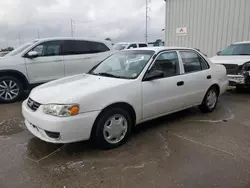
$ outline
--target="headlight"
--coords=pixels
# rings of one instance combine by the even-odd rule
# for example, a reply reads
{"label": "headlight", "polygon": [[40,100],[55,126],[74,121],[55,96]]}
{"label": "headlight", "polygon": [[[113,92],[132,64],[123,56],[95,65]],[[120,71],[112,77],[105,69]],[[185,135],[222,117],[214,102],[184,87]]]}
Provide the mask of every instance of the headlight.
{"label": "headlight", "polygon": [[79,111],[79,106],[74,104],[75,105],[68,105],[52,104],[47,104],[49,105],[44,105],[43,108],[43,112],[47,114],[61,117],[65,117],[77,115]]}

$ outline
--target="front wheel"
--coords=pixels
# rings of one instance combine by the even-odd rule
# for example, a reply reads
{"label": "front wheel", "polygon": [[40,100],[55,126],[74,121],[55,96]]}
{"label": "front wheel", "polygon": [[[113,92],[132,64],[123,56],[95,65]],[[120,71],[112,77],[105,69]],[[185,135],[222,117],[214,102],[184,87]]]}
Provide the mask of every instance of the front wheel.
{"label": "front wheel", "polygon": [[212,86],[207,92],[204,98],[202,103],[199,107],[200,110],[205,113],[214,111],[214,109],[215,109],[217,105],[218,99],[219,94],[217,89],[216,88]]}
{"label": "front wheel", "polygon": [[23,86],[20,81],[15,78],[16,77],[8,76],[2,76],[4,77],[0,77],[0,102],[9,103],[14,102],[21,98],[23,95],[24,89],[23,91]]}
{"label": "front wheel", "polygon": [[131,132],[132,122],[132,120],[128,112],[122,109],[118,108],[107,109],[104,113],[101,114],[96,123],[96,127],[92,135],[92,138],[100,148],[105,149],[110,149],[115,148],[121,145],[126,141],[129,136]]}

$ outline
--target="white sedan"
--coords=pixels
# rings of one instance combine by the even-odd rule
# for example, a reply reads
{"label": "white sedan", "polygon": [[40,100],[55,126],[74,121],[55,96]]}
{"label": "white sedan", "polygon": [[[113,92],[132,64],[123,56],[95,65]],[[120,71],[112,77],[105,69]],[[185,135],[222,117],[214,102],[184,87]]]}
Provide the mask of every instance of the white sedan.
{"label": "white sedan", "polygon": [[195,106],[198,106],[204,112],[212,112],[216,107],[218,97],[226,91],[228,84],[225,67],[221,65],[216,65],[198,51],[188,48],[174,48],[159,47],[155,48],[145,48],[121,51],[112,55],[95,67],[89,73],[69,77],[50,82],[33,89],[28,99],[23,102],[22,107],[22,112],[25,119],[25,123],[29,131],[37,137],[47,142],[56,143],[68,143],[91,139],[95,141],[99,147],[108,149],[116,147],[125,142],[131,133],[132,128],[140,123],[181,110]]}

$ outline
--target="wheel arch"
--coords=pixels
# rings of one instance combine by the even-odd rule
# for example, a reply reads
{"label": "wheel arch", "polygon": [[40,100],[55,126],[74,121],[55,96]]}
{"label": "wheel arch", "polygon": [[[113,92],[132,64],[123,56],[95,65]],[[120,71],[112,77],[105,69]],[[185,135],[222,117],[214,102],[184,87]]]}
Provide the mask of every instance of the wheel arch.
{"label": "wheel arch", "polygon": [[29,83],[25,75],[19,71],[15,70],[0,70],[0,77],[6,76],[10,76],[14,77],[19,80],[20,80],[21,83],[23,83],[23,86],[25,90],[29,88]]}
{"label": "wheel arch", "polygon": [[218,97],[220,94],[220,86],[216,83],[212,85],[211,85],[207,91],[212,87],[215,87],[218,93]]}
{"label": "wheel arch", "polygon": [[207,90],[202,100],[202,102],[203,102],[207,94],[210,89],[210,88],[215,87],[218,93],[218,97],[220,94],[220,88],[218,84],[216,83],[215,83],[211,85]]}
{"label": "wheel arch", "polygon": [[133,128],[135,126],[136,122],[136,113],[133,107],[133,106],[126,102],[118,102],[111,104],[102,109],[100,113],[98,115],[94,122],[91,132],[91,136],[92,138],[94,131],[95,133],[96,125],[101,116],[108,110],[112,108],[120,108],[127,111],[130,115],[132,119],[133,124]]}

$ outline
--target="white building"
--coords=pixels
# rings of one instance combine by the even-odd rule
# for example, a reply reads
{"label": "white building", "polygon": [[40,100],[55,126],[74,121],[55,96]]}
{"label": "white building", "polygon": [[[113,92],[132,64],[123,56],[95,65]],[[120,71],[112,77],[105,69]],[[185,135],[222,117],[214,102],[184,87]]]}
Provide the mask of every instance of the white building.
{"label": "white building", "polygon": [[166,14],[165,37],[165,44],[168,46],[181,46],[197,48],[209,56],[215,55],[217,51],[224,49],[227,46],[237,41],[250,40],[250,0],[166,0]]}

